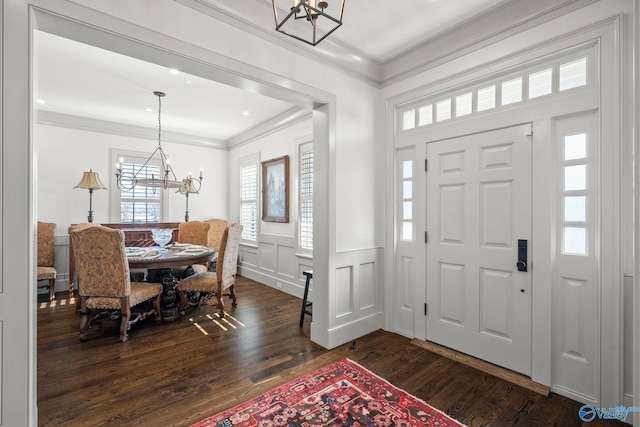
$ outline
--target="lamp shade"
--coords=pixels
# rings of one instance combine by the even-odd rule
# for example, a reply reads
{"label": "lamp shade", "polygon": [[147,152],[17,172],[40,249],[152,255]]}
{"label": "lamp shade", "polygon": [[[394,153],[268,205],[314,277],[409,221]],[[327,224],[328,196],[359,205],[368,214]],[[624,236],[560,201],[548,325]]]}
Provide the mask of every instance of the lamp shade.
{"label": "lamp shade", "polygon": [[194,183],[192,179],[185,179],[184,181],[183,179],[183,184],[178,190],[179,193],[183,194],[198,193],[198,190],[194,184]]}
{"label": "lamp shade", "polygon": [[93,172],[91,168],[89,172],[84,172],[81,180],[74,188],[80,188],[93,190],[100,189],[108,189],[102,183],[97,172]]}

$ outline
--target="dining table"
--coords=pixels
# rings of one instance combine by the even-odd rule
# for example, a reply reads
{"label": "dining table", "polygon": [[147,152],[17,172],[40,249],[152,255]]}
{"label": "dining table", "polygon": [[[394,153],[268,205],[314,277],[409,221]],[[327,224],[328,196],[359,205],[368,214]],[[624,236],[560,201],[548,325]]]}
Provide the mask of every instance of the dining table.
{"label": "dining table", "polygon": [[143,247],[125,247],[128,262],[130,269],[147,269],[147,281],[157,282],[163,284],[163,292],[161,300],[161,311],[160,315],[163,322],[178,320],[180,310],[176,286],[179,279],[174,276],[172,268],[185,267],[196,264],[207,264],[215,257],[215,249],[204,246],[175,243],[162,247],[157,246]]}
{"label": "dining table", "polygon": [[157,246],[143,247],[129,247],[125,248],[130,269],[159,269],[188,266],[195,264],[205,264],[212,260],[215,254],[215,249],[204,246],[174,243],[161,248]]}

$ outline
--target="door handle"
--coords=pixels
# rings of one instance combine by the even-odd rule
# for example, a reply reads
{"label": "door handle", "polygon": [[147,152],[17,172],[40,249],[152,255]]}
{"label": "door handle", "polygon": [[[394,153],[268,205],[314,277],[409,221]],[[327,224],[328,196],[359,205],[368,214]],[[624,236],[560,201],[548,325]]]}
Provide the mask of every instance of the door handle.
{"label": "door handle", "polygon": [[518,239],[518,258],[516,266],[519,271],[527,272],[527,255],[528,241],[523,239]]}

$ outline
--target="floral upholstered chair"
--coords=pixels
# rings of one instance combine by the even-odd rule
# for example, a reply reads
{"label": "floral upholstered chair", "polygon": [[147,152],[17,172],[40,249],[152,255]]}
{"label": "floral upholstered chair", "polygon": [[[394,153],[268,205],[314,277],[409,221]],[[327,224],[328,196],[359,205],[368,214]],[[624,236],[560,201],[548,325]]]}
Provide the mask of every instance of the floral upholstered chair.
{"label": "floral upholstered chair", "polygon": [[[70,241],[69,246],[69,298],[73,297],[74,293],[74,289],[75,269],[75,258],[73,249],[73,245]],[[68,231],[69,236],[72,231],[78,230],[99,225],[95,223],[90,223],[82,223],[76,224],[69,226]],[[77,302],[78,309],[79,307],[79,299]]]}
{"label": "floral upholstered chair", "polygon": [[[204,272],[198,273],[180,281],[177,286],[178,291],[181,299],[181,310],[183,311],[189,306],[204,304],[208,298],[214,295],[217,297],[217,303],[220,313],[221,318],[225,316],[223,297],[223,292],[228,289],[229,295],[232,299],[232,306],[237,306],[237,301],[234,288],[237,271],[237,265],[239,250],[240,238],[242,226],[236,223],[227,227],[223,233],[218,254],[218,264],[216,272]],[[197,301],[192,301],[187,297],[187,292],[193,292],[199,296]]]}
{"label": "floral upholstered chair", "polygon": [[56,269],[54,268],[55,256],[54,231],[56,227],[55,223],[42,222],[38,221],[37,226],[37,281],[47,280],[46,285],[38,285],[39,288],[46,287],[49,289],[49,296],[50,300],[55,300],[55,284],[57,273]]}
{"label": "floral upholstered chair", "polygon": [[[161,284],[151,283],[131,283],[129,267],[126,255],[124,241],[124,233],[120,230],[99,226],[95,226],[72,231],[70,235],[74,250],[81,318],[80,323],[80,340],[86,340],[90,321],[89,316],[91,309],[119,310],[121,315],[120,332],[120,341],[125,342],[128,338],[128,331],[131,325],[143,319],[152,314],[156,314],[156,321],[160,322],[160,300],[163,288]],[[133,319],[131,308],[140,305],[143,311],[137,312]],[[151,307],[145,307],[141,304],[151,300]]]}
{"label": "floral upholstered chair", "polygon": [[221,219],[211,219],[204,222],[210,223],[209,236],[209,242],[208,246],[216,250],[213,260],[210,261],[209,266],[209,271],[215,271],[217,263],[217,256],[220,249],[220,245],[222,237],[224,231],[227,227],[228,221]]}
{"label": "floral upholstered chair", "polygon": [[[184,243],[203,246],[209,246],[209,237],[210,223],[199,221],[189,221],[191,222],[180,223],[179,225],[178,240],[177,238],[178,243]],[[194,264],[196,265],[191,265],[196,272],[204,272],[208,270],[208,265]]]}

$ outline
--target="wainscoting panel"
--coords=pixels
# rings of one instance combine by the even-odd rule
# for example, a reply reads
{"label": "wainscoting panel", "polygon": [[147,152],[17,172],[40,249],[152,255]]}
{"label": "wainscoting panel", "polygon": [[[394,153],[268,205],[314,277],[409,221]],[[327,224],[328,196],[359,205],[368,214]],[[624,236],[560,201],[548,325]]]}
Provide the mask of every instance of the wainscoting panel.
{"label": "wainscoting panel", "polygon": [[360,272],[359,277],[359,309],[360,311],[372,308],[376,303],[376,291],[375,287],[376,283],[375,276],[375,265],[372,261],[367,263],[360,264],[359,268]]}
{"label": "wainscoting panel", "polygon": [[328,284],[329,296],[329,328],[328,335],[329,349],[347,342],[384,327],[384,316],[382,280],[383,274],[382,260],[384,252],[383,248],[372,248],[360,250],[337,252],[333,272],[334,282]]}
{"label": "wainscoting panel", "polygon": [[259,242],[259,265],[261,270],[264,270],[272,273],[276,271],[277,259],[277,247],[275,244],[263,242]]}
{"label": "wainscoting panel", "polygon": [[353,267],[351,266],[337,268],[335,274],[335,290],[333,303],[335,311],[335,317],[339,318],[353,313],[354,301],[353,302],[354,288]]}
{"label": "wainscoting panel", "polygon": [[415,293],[415,264],[413,256],[406,254],[397,256],[396,269],[396,284],[394,292],[395,318],[395,330],[408,337],[414,337],[414,327],[416,302],[414,297]]}
{"label": "wainscoting panel", "polygon": [[277,260],[278,264],[277,272],[290,279],[296,279],[296,264],[291,262],[291,260],[295,259],[295,247],[291,246],[277,245]]}
{"label": "wainscoting panel", "polygon": [[[296,254],[296,239],[289,237],[260,234],[258,246],[246,245],[240,245],[240,259],[238,269],[239,274],[257,281],[302,299],[306,277],[302,273],[313,269],[313,259],[308,255]],[[309,300],[313,302],[313,283],[309,293]]]}
{"label": "wainscoting panel", "polygon": [[239,265],[243,265],[254,268],[258,268],[258,248],[256,247],[244,245],[240,247],[239,256]]}

